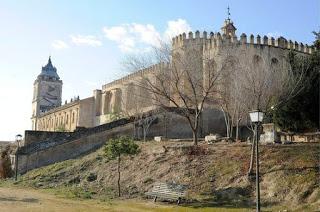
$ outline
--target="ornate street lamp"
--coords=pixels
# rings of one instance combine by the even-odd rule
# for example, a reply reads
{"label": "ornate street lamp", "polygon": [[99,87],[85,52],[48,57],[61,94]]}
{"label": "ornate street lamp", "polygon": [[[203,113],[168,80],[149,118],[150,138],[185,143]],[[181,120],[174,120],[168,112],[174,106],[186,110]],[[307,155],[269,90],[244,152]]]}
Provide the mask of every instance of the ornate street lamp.
{"label": "ornate street lamp", "polygon": [[263,120],[264,114],[262,111],[258,110],[253,110],[255,111],[250,111],[249,113],[251,121],[255,126],[255,133],[256,151],[256,211],[259,212],[260,212],[260,193],[259,176],[259,147],[258,149],[259,140],[258,129],[261,124]]}
{"label": "ornate street lamp", "polygon": [[18,169],[18,157],[20,144],[22,140],[22,135],[18,134],[15,136],[15,140],[17,144],[17,148],[15,158],[15,181],[17,181]]}

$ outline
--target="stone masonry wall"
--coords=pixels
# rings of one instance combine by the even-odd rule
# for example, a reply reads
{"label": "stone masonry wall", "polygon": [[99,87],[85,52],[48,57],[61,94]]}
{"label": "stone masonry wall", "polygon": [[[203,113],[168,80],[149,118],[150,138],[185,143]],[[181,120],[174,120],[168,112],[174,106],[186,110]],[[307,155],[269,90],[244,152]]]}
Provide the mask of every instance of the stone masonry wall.
{"label": "stone masonry wall", "polygon": [[[19,173],[24,173],[35,168],[44,166],[69,159],[77,157],[83,154],[91,151],[100,147],[110,138],[120,135],[132,135],[133,125],[128,123],[120,127],[116,127],[108,130],[101,130],[99,133],[99,129],[94,129],[97,133],[91,133],[84,129],[82,133],[80,129],[80,131],[72,133],[68,133],[56,135],[56,140],[52,134],[51,136],[51,140],[47,139],[47,143],[43,141],[39,142],[38,141],[39,145],[34,145],[38,142],[34,142],[20,149],[19,154],[18,167]],[[43,133],[35,140],[40,140],[44,133]],[[75,138],[68,140],[68,137]]]}
{"label": "stone masonry wall", "polygon": [[[29,170],[54,163],[77,157],[100,147],[105,144],[108,139],[122,135],[133,136],[142,139],[143,135],[141,126],[139,127],[133,119],[122,119],[92,128],[80,128],[73,132],[55,132],[33,131],[25,131],[25,146],[21,147],[19,151],[19,160],[18,168],[20,173],[24,173]],[[192,137],[192,132],[185,118],[173,112],[155,112],[153,116],[157,117],[153,124],[151,125],[147,135],[147,139],[151,139],[155,136],[163,136],[169,138],[188,138]],[[222,116],[218,114],[219,112],[215,110],[204,111],[204,116],[211,116],[216,117],[216,121],[208,125],[205,119],[200,122],[202,126],[198,136],[202,137],[210,133],[216,133],[223,134],[225,130],[223,125],[220,124]]]}

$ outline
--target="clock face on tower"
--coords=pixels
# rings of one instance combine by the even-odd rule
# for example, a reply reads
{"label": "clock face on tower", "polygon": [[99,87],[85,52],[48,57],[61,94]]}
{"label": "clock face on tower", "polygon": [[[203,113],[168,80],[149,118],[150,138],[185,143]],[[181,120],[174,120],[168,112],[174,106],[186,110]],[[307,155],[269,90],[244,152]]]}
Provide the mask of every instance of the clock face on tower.
{"label": "clock face on tower", "polygon": [[59,91],[58,86],[50,85],[49,85],[45,87],[43,91],[44,92],[42,96],[44,100],[46,100],[49,104],[50,105],[56,105],[58,100],[59,100]]}
{"label": "clock face on tower", "polygon": [[49,85],[46,93],[46,97],[53,100],[57,100],[58,98],[58,92],[55,86],[53,86]]}

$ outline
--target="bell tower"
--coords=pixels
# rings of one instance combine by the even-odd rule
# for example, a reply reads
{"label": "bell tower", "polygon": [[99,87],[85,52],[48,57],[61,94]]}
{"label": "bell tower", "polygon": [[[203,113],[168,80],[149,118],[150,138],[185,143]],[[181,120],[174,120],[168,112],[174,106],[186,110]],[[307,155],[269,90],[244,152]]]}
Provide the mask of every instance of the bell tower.
{"label": "bell tower", "polygon": [[49,57],[47,65],[43,66],[41,71],[34,83],[33,93],[32,108],[32,129],[37,131],[37,117],[42,114],[56,107],[61,106],[62,88],[62,81],[57,73],[57,69],[53,66],[51,61],[51,57]]}
{"label": "bell tower", "polygon": [[224,26],[221,28],[222,34],[233,37],[235,36],[235,31],[237,30],[235,26],[233,24],[232,20],[230,18],[230,9],[228,5],[227,11],[228,9],[227,18],[224,22]]}

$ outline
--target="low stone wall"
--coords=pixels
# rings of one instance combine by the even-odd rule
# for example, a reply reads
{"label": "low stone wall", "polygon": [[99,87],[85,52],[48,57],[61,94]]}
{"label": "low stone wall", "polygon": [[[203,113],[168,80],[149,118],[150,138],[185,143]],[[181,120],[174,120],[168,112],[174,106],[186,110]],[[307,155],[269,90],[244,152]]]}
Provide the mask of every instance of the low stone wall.
{"label": "low stone wall", "polygon": [[33,143],[37,143],[46,140],[52,140],[63,139],[64,137],[68,137],[69,134],[70,136],[70,132],[56,132],[42,131],[38,131],[26,130],[25,133],[24,140],[22,145],[25,146],[30,145]]}
{"label": "low stone wall", "polygon": [[94,150],[100,147],[105,144],[108,138],[115,137],[119,135],[131,135],[133,131],[133,125],[129,123],[120,127],[116,127],[111,129],[87,135],[83,135],[70,141],[63,142],[60,140],[55,143],[50,143],[45,146],[38,145],[39,149],[29,148],[21,149],[19,152],[18,167],[19,173],[24,173],[35,168],[45,166],[51,164],[69,159],[75,158],[81,155]]}
{"label": "low stone wall", "polygon": [[283,142],[287,141],[294,142],[319,142],[320,140],[320,132],[308,133],[291,133],[281,132],[277,132],[278,136],[280,137],[279,140],[279,141]]}
{"label": "low stone wall", "polygon": [[[136,122],[132,119],[122,119],[109,123],[92,128],[80,128],[73,132],[55,132],[33,131],[25,131],[25,146],[22,146],[19,150],[18,167],[19,173],[24,173],[29,170],[65,160],[74,158],[98,148],[105,144],[108,139],[122,135],[132,136],[133,137],[143,139],[143,132],[141,126],[138,128]],[[186,119],[174,112],[156,112],[153,116],[157,117],[151,126],[146,137],[150,139],[156,136],[162,136],[168,138],[188,138],[192,137],[192,132]],[[219,117],[213,124],[211,128],[201,129],[198,136],[203,137],[210,132],[214,132],[221,133],[221,125],[224,126],[222,122],[218,123]],[[216,115],[216,112],[212,113],[204,113],[207,115]],[[215,131],[215,126],[218,131]]]}

